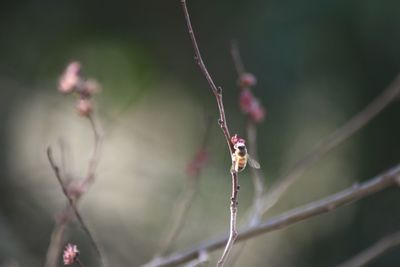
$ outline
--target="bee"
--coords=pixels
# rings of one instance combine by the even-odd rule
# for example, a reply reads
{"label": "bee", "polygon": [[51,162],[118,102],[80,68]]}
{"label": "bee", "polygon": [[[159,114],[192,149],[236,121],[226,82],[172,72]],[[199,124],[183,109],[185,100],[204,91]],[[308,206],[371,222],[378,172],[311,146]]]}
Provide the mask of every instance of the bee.
{"label": "bee", "polygon": [[233,168],[236,172],[240,172],[246,167],[247,163],[252,167],[256,169],[260,169],[260,164],[255,160],[247,153],[247,149],[245,143],[239,141],[234,144],[234,152],[232,155],[232,160],[234,164]]}

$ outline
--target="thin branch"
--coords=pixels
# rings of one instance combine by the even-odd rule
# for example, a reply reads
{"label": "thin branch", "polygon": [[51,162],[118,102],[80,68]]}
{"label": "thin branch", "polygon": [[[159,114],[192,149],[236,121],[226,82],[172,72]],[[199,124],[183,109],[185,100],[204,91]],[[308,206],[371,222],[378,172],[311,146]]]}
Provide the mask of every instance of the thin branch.
{"label": "thin branch", "polygon": [[364,266],[382,255],[388,251],[400,245],[400,231],[395,233],[387,236],[383,238],[373,245],[355,256],[349,260],[337,266],[338,267],[359,267]]}
{"label": "thin branch", "polygon": [[321,142],[310,152],[302,159],[295,164],[288,172],[287,174],[278,179],[278,182],[267,191],[263,199],[264,204],[263,209],[264,214],[276,204],[290,186],[323,156],[328,152],[340,144],[364,126],[381,112],[386,107],[392,102],[395,101],[400,94],[400,75],[398,75],[385,91],[371,102],[366,108],[356,115],[340,128],[335,131]]}
{"label": "thin branch", "polygon": [[[264,180],[264,176],[261,170],[253,168],[250,168],[251,175],[254,189],[253,201],[247,216],[246,215],[247,225],[250,226],[255,226],[260,222],[262,217],[263,197],[265,190]],[[258,162],[257,143],[257,130],[256,123],[247,113],[247,134],[246,138],[248,145],[249,151],[252,157]],[[231,54],[235,69],[239,80],[246,72],[240,53],[239,47],[236,41],[231,41]],[[230,261],[230,266],[233,266],[245,248],[247,242],[244,242],[239,245],[237,250],[234,253]],[[247,90],[250,88],[244,86],[239,81],[239,90]]]}
{"label": "thin branch", "polygon": [[199,257],[188,263],[189,264],[184,265],[184,267],[194,267],[201,266],[208,262],[209,258],[207,252],[203,251],[199,253]]}
{"label": "thin branch", "polygon": [[[158,255],[162,256],[169,252],[173,243],[174,243],[183,228],[187,214],[190,208],[197,191],[202,169],[204,166],[207,157],[206,153],[207,146],[209,141],[211,125],[211,120],[209,116],[205,116],[205,127],[203,139],[198,149],[197,153],[192,161],[189,165],[195,164],[197,168],[192,176],[188,176],[188,178],[185,189],[183,190],[182,194],[176,202],[175,207],[172,212],[172,220],[171,226],[168,231],[167,235],[160,248]],[[203,161],[200,166],[197,166],[199,164],[199,160]]]}
{"label": "thin branch", "polygon": [[69,204],[82,228],[87,235],[95,250],[99,257],[99,259],[102,264],[102,266],[105,266],[104,259],[100,250],[99,246],[95,240],[93,235],[89,229],[89,228],[83,219],[78,209],[77,210],[76,201],[78,200],[75,200],[69,195],[68,190],[62,179],[59,168],[55,162],[52,153],[51,147],[47,147],[47,153],[48,159],[57,179],[60,185],[65,196],[68,200]]}
{"label": "thin branch", "polygon": [[78,265],[80,267],[85,267],[81,260],[78,258],[76,258],[75,261]]}
{"label": "thin branch", "polygon": [[224,134],[225,139],[230,151],[230,156],[233,152],[233,150],[230,139],[230,135],[226,121],[223,103],[222,98],[222,88],[216,86],[205,65],[202,58],[191,23],[189,14],[186,3],[186,0],[180,0],[185,18],[186,24],[188,29],[189,35],[191,39],[195,55],[195,60],[206,79],[212,91],[216,98],[220,116],[219,120],[219,124]]}
{"label": "thin branch", "polygon": [[244,65],[241,58],[240,53],[239,47],[238,46],[237,41],[231,41],[231,54],[235,69],[237,73],[237,76],[240,77],[245,71]]}
{"label": "thin branch", "polygon": [[94,145],[92,155],[89,161],[87,173],[84,179],[83,184],[84,188],[86,188],[92,184],[94,182],[96,169],[100,158],[101,152],[102,142],[103,136],[102,131],[100,126],[97,122],[92,114],[89,114],[88,117],[87,117],[90,123],[94,136]]}
{"label": "thin branch", "polygon": [[230,209],[231,213],[230,226],[230,232],[228,240],[227,240],[225,248],[222,255],[217,264],[218,267],[223,267],[230,253],[234,243],[238,236],[237,227],[237,204],[238,206],[237,197],[239,189],[237,172],[234,171],[233,167],[231,173],[232,177],[232,193]]}
{"label": "thin branch", "polygon": [[[277,216],[269,219],[255,226],[246,228],[241,231],[237,238],[238,242],[242,241],[270,232],[285,228],[297,223],[325,213],[329,212],[383,190],[391,186],[397,186],[398,180],[400,180],[400,162],[399,164],[370,180],[360,184],[355,184],[351,187],[335,194],[322,199],[294,209]],[[175,266],[192,260],[198,257],[201,251],[206,251],[210,252],[222,248],[227,241],[227,236],[215,240],[207,241],[189,250],[183,252],[179,252],[163,258],[160,258],[157,265],[152,265],[153,267],[170,266]]]}
{"label": "thin branch", "polygon": [[[219,119],[219,124],[223,132],[227,145],[229,149],[230,157],[233,153],[233,149],[231,143],[230,135],[226,121],[225,113],[222,98],[222,88],[216,86],[207,69],[203,61],[196,39],[191,23],[189,14],[186,3],[186,0],[181,0],[181,4],[189,34],[191,39],[195,55],[195,59],[199,67],[206,79],[216,99],[219,111],[220,118]],[[225,249],[221,258],[218,262],[218,266],[221,267],[223,266],[230,252],[237,235],[236,219],[237,215],[238,195],[239,186],[238,183],[238,175],[234,168],[231,168],[232,187],[231,198],[230,210],[231,214],[230,221],[230,234]],[[232,162],[232,166],[234,166],[234,162]]]}
{"label": "thin branch", "polygon": [[[254,189],[254,194],[252,206],[250,214],[249,222],[249,226],[256,225],[261,219],[262,213],[263,195],[265,190],[264,187],[264,176],[260,169],[250,168],[250,172],[251,171]],[[247,116],[247,141],[249,150],[252,157],[258,162],[257,143],[257,130],[256,123],[252,120],[250,116]],[[236,41],[231,41],[231,54],[234,65],[237,75],[239,79],[246,71],[243,62],[241,58],[240,51],[238,45]],[[239,85],[241,90],[247,89]]]}
{"label": "thin branch", "polygon": [[[255,191],[253,199],[252,210],[248,224],[251,226],[255,225],[259,223],[262,217],[263,195],[265,190],[264,179],[264,175],[260,169],[250,168],[251,173],[254,187],[254,191]],[[249,151],[251,151],[253,158],[258,161],[257,144],[257,131],[255,123],[251,120],[248,120],[247,131],[247,139],[249,147]]]}
{"label": "thin branch", "polygon": [[46,256],[46,258],[45,267],[56,267],[59,260],[59,256],[62,249],[61,248],[63,243],[63,239],[65,231],[66,224],[65,222],[61,222],[55,226],[51,235],[50,243],[48,249]]}

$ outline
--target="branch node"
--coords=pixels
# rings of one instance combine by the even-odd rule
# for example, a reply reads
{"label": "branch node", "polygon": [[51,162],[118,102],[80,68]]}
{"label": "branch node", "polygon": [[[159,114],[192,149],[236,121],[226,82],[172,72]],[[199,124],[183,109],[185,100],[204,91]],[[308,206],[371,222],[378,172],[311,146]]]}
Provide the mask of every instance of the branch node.
{"label": "branch node", "polygon": [[222,94],[222,88],[223,87],[219,86],[217,87],[217,91],[216,91],[219,96],[223,95]]}

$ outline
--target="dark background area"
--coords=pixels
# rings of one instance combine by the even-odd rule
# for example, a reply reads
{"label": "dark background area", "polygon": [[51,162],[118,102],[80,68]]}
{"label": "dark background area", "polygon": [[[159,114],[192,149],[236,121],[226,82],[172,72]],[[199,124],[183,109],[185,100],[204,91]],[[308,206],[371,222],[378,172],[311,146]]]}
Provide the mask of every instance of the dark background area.
{"label": "dark background area", "polygon": [[[0,15],[0,267],[16,260],[22,266],[42,266],[53,225],[54,214],[63,207],[63,195],[55,183],[45,159],[45,147],[38,139],[48,144],[64,133],[62,119],[49,119],[61,103],[74,104],[56,93],[57,80],[70,60],[81,60],[86,75],[96,78],[104,88],[98,99],[100,116],[104,121],[106,133],[123,132],[126,138],[149,147],[167,166],[160,164],[151,166],[152,156],[140,163],[142,174],[149,168],[157,168],[166,175],[142,180],[132,187],[151,181],[160,192],[149,207],[129,220],[135,221],[140,216],[155,217],[146,221],[140,220],[126,228],[121,226],[127,218],[100,210],[101,216],[86,216],[97,231],[128,231],[130,235],[111,241],[100,233],[100,238],[105,247],[122,246],[111,249],[115,266],[137,266],[149,260],[154,252],[168,216],[167,208],[171,206],[184,181],[184,166],[196,149],[202,129],[200,117],[203,109],[217,118],[217,108],[210,90],[195,64],[179,1],[10,1],[1,4]],[[257,76],[258,83],[254,91],[268,111],[267,119],[258,129],[260,162],[270,184],[319,140],[344,123],[379,95],[394,78],[400,69],[400,1],[197,1],[191,0],[188,4],[204,59],[217,84],[224,88],[224,102],[231,131],[245,134],[245,116],[239,111],[235,72],[228,48],[232,39],[238,40],[246,68]],[[335,266],[384,236],[398,230],[400,221],[398,205],[400,197],[397,187],[377,194],[341,210],[311,220],[311,225],[323,225],[316,232],[304,222],[278,237],[280,245],[264,236],[257,239],[258,249],[246,253],[240,266],[295,266]],[[290,192],[295,196],[276,209],[277,213],[342,189],[356,181],[366,180],[398,163],[400,146],[399,105],[396,101],[364,128],[322,160],[304,179],[310,176],[310,184],[294,185]],[[184,230],[177,248],[184,248],[217,234],[226,233],[228,218],[229,178],[225,164],[229,161],[222,135],[215,122],[211,141],[212,161],[201,185],[200,195],[193,207],[188,230]],[[83,259],[94,266],[90,245],[76,224],[71,231],[71,237],[81,243]],[[400,254],[394,249],[369,266],[400,266]],[[242,179],[240,214],[250,204],[252,193],[251,179]],[[275,254],[276,261],[263,256],[264,241],[266,250],[291,242],[290,254]],[[94,188],[89,193],[99,197],[86,201],[104,206],[103,197],[113,211],[113,204]],[[138,195],[129,195],[118,203],[147,202]],[[118,169],[118,160],[108,165],[107,159],[119,158],[106,149],[104,164]],[[148,132],[147,124],[158,124],[163,133]],[[34,177],[45,177],[53,185],[42,184]],[[81,120],[70,107],[67,111],[76,122]],[[104,176],[114,174],[112,179],[118,179],[111,167],[107,167]],[[140,132],[139,137],[126,128],[131,124]],[[126,148],[124,159],[130,159],[133,151]],[[203,225],[194,231],[202,219],[210,222]],[[170,165],[176,168],[175,172],[164,172]],[[288,237],[293,232],[296,237],[297,243]],[[109,194],[119,194],[118,190],[110,189]],[[127,180],[133,174],[125,169]],[[330,225],[329,231],[324,231],[327,220]],[[56,207],[46,209],[49,202]],[[49,131],[52,140],[45,139]],[[106,143],[106,147],[112,147],[112,141]],[[278,260],[289,256],[290,261]],[[346,222],[337,222],[343,216]],[[207,235],[200,231],[208,229]]]}

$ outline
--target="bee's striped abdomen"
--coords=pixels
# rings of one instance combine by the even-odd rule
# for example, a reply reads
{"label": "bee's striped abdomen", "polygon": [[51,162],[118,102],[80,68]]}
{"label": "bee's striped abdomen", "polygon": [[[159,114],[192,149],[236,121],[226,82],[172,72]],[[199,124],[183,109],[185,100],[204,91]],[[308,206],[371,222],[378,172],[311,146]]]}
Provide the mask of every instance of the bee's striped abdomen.
{"label": "bee's striped abdomen", "polygon": [[246,166],[247,162],[247,158],[245,157],[237,157],[237,161],[238,171],[242,171]]}

